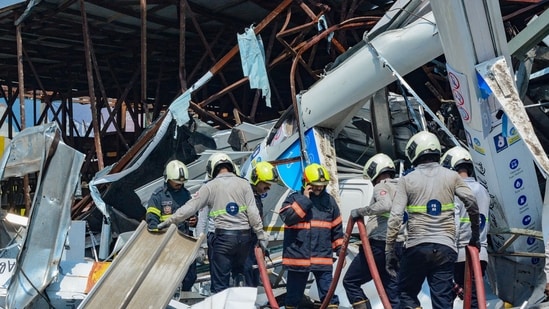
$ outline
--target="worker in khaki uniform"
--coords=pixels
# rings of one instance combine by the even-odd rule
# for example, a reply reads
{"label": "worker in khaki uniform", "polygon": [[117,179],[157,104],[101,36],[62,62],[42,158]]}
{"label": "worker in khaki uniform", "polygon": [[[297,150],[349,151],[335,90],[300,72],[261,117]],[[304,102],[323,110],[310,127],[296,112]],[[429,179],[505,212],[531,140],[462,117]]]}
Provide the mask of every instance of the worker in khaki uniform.
{"label": "worker in khaki uniform", "polygon": [[471,237],[469,244],[480,249],[479,236],[479,213],[476,199],[472,191],[458,174],[441,166],[440,162],[441,148],[438,138],[430,132],[424,131],[412,136],[406,146],[405,152],[414,169],[399,179],[398,188],[389,217],[386,244],[386,253],[387,271],[396,276],[395,268],[399,262],[395,251],[395,243],[403,221],[404,211],[408,212],[406,248],[400,261],[399,284],[401,308],[416,308],[421,306],[417,296],[421,289],[424,280],[427,279],[430,289],[432,309],[447,309],[453,307],[453,297],[452,292],[454,267],[457,257],[454,195],[458,196],[468,212],[471,223]]}
{"label": "worker in khaki uniform", "polygon": [[[488,261],[487,244],[488,246],[487,238],[489,227],[487,220],[489,212],[490,202],[490,197],[487,189],[483,186],[473,177],[474,173],[474,168],[472,158],[468,150],[460,146],[456,146],[447,151],[443,156],[440,163],[445,167],[457,172],[471,189],[476,197],[480,216],[480,260],[482,275],[484,276]],[[454,279],[455,283],[454,290],[455,295],[462,297],[459,292],[464,287],[464,281],[466,257],[466,247],[471,237],[470,219],[466,210],[463,204],[459,198],[455,198],[456,210],[457,241],[458,253],[458,257],[454,272]],[[473,284],[471,308],[474,309],[478,308],[478,304],[475,285]]]}
{"label": "worker in khaki uniform", "polygon": [[[398,279],[387,272],[385,266],[385,242],[387,230],[387,222],[397,188],[398,180],[394,179],[396,172],[393,160],[385,154],[379,153],[370,158],[366,163],[363,170],[364,178],[372,180],[374,191],[371,203],[364,207],[351,210],[351,216],[356,219],[368,216],[368,220],[366,224],[366,229],[377,269],[392,307],[397,309],[399,304]],[[346,294],[354,309],[372,309],[370,302],[361,286],[373,279],[362,246],[359,246],[359,252],[351,263],[343,279],[343,284]],[[397,240],[395,247],[399,258],[401,254],[404,237],[403,232]]]}
{"label": "worker in khaki uniform", "polygon": [[265,249],[268,243],[267,235],[263,230],[263,226],[251,187],[248,181],[235,175],[237,168],[230,158],[225,153],[214,153],[207,162],[207,172],[210,180],[199,189],[185,205],[181,206],[172,216],[158,226],[159,229],[165,228],[173,223],[177,224],[188,218],[204,207],[210,207],[209,216],[213,218],[215,229],[212,246],[211,273],[211,292],[215,293],[223,291],[229,287],[231,270],[242,271],[250,246],[255,246],[252,242],[252,233],[256,234],[260,246]]}
{"label": "worker in khaki uniform", "polygon": [[[332,281],[333,259],[333,252],[339,253],[343,243],[342,221],[339,208],[336,201],[325,189],[331,179],[326,168],[317,163],[313,163],[304,168],[303,189],[299,192],[294,192],[288,196],[284,202],[280,211],[280,216],[284,223],[283,264],[287,270],[287,280],[285,304],[285,309],[296,308],[301,301],[310,273],[314,275],[318,289],[320,300],[324,300]],[[337,295],[333,295],[329,302],[328,308],[337,308],[339,304],[339,299]]]}

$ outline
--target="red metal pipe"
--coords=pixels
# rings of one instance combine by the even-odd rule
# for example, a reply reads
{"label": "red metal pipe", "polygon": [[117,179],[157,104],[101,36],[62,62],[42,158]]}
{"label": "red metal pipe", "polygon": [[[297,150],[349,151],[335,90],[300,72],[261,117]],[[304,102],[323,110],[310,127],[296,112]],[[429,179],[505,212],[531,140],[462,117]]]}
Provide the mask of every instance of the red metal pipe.
{"label": "red metal pipe", "polygon": [[481,309],[486,309],[486,299],[482,271],[480,263],[479,252],[478,248],[467,244],[466,249],[466,258],[464,288],[464,309],[471,309],[472,293],[472,288],[473,284],[472,279],[474,276],[474,282],[476,289],[478,308]]}
{"label": "red metal pipe", "polygon": [[259,247],[255,247],[254,251],[260,275],[261,280],[263,284],[265,292],[271,308],[279,309],[279,306],[274,295],[270,282],[267,271],[264,257],[262,249]]}
{"label": "red metal pipe", "polygon": [[343,242],[338,258],[336,267],[332,281],[328,291],[319,309],[326,309],[334,293],[336,287],[338,283],[341,271],[344,265],[346,253],[350,237],[351,236],[354,223],[353,217],[349,217],[344,236]]}
{"label": "red metal pipe", "polygon": [[362,242],[362,246],[369,269],[376,288],[381,301],[385,309],[391,309],[392,307],[383,286],[375,261],[371,248],[368,237],[363,218],[361,218],[356,221],[359,231],[360,237]]}

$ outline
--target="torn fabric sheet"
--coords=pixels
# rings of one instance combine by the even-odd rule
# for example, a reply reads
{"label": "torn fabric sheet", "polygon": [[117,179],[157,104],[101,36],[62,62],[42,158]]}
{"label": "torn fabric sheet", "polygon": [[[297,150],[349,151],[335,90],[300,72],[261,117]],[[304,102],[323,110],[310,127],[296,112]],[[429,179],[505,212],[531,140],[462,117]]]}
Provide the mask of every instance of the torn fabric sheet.
{"label": "torn fabric sheet", "polygon": [[181,126],[187,123],[190,119],[188,113],[191,97],[191,91],[187,90],[171,103],[169,109],[177,123],[178,126]]}
{"label": "torn fabric sheet", "polygon": [[238,42],[243,70],[243,74],[249,78],[250,88],[255,89],[261,89],[263,98],[264,98],[268,107],[271,107],[271,94],[269,82],[266,70],[264,47],[260,36],[255,34],[252,25],[242,34],[237,34]]}

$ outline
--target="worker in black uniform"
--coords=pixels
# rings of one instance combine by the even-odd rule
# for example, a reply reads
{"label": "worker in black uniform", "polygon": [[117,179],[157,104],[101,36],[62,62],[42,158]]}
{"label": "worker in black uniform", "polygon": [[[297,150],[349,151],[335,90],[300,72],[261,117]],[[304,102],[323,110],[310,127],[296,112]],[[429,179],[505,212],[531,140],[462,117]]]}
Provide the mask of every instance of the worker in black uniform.
{"label": "worker in black uniform", "polygon": [[[279,176],[277,170],[272,164],[266,161],[261,161],[256,163],[251,172],[250,177],[250,182],[261,218],[263,219],[263,204],[262,200],[270,189],[272,184],[279,182]],[[244,285],[250,287],[258,287],[260,278],[254,251],[254,246],[252,246],[244,267]],[[257,243],[256,235],[253,235],[252,243]]]}
{"label": "worker in black uniform", "polygon": [[[316,163],[304,167],[303,188],[300,192],[295,192],[289,195],[284,202],[280,211],[280,216],[284,223],[283,259],[282,263],[287,268],[287,282],[285,302],[285,309],[296,308],[299,304],[303,296],[310,272],[315,276],[320,299],[323,303],[332,281],[333,261],[333,252],[339,253],[343,242],[342,221],[339,208],[335,199],[326,191],[326,187],[330,180],[330,176],[325,167]],[[335,294],[329,301],[328,308],[337,308],[339,304],[339,297]]]}
{"label": "worker in black uniform", "polygon": [[[184,186],[184,182],[188,181],[189,173],[185,164],[177,160],[172,160],[166,165],[164,173],[164,184],[153,192],[149,201],[146,213],[146,221],[148,225],[148,230],[152,232],[158,232],[158,225],[163,222],[173,214],[177,209],[191,198],[190,192]],[[196,263],[192,262],[183,280],[181,287],[181,291],[190,291],[197,278]],[[189,218],[189,220],[183,222],[178,225],[178,229],[186,235],[193,236],[193,233],[190,228],[196,226],[197,216],[195,215]]]}

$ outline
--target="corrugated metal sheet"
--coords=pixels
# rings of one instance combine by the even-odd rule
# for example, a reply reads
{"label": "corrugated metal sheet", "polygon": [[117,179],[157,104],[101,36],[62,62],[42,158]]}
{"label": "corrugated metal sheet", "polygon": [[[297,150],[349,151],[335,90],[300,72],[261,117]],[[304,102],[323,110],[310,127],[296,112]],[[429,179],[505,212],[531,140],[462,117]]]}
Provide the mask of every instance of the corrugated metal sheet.
{"label": "corrugated metal sheet", "polygon": [[181,282],[189,267],[194,261],[197,252],[204,237],[204,233],[198,239],[187,236],[179,232],[176,225],[171,225],[165,233],[152,233],[147,230],[146,224],[143,220],[137,229],[116,258],[79,307],[88,309],[95,308],[99,309],[108,308],[166,308],[176,288]]}

